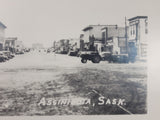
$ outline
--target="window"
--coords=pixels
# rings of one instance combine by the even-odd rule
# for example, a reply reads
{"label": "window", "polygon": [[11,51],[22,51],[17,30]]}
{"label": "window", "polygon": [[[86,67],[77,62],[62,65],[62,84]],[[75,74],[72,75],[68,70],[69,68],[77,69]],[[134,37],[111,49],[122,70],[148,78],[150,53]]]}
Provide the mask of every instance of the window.
{"label": "window", "polygon": [[131,25],[131,31],[130,32],[132,33],[130,33],[132,37],[134,34],[134,27],[135,26]]}
{"label": "window", "polygon": [[136,26],[134,24],[133,29],[133,35],[135,35],[136,31],[135,33]]}
{"label": "window", "polygon": [[105,32],[102,32],[102,39],[105,40]]}
{"label": "window", "polygon": [[106,40],[105,36],[105,32],[102,32],[102,42],[105,43],[105,38]]}

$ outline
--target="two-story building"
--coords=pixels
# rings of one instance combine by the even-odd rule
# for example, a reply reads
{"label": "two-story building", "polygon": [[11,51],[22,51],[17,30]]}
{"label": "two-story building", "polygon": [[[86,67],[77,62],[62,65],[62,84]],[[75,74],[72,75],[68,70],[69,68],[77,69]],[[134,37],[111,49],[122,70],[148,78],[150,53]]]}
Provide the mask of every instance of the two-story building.
{"label": "two-story building", "polygon": [[4,46],[5,36],[5,31],[6,27],[1,21],[0,23],[0,51],[2,51]]}
{"label": "two-story building", "polygon": [[102,51],[102,46],[103,48],[104,42],[102,40],[102,34],[101,32],[102,28],[107,27],[112,27],[117,25],[90,25],[88,26],[87,27],[83,29],[84,34],[83,35],[83,42],[81,39],[81,43],[84,43],[84,50],[87,49],[93,50]]}
{"label": "two-story building", "polygon": [[117,25],[115,26],[109,26],[102,28],[101,32],[102,34],[102,42],[104,45],[103,50],[108,51],[115,54],[126,54],[127,52],[127,41],[125,35],[126,37],[125,27],[118,27]]}
{"label": "two-story building", "polygon": [[129,35],[128,42],[128,51],[130,55],[136,54],[134,55],[138,58],[136,59],[145,59],[147,56],[147,42],[148,26],[148,17],[146,16],[138,16],[128,19],[129,23],[129,30],[128,37]]}
{"label": "two-story building", "polygon": [[[127,44],[125,35],[126,35],[125,31],[125,27],[118,27],[118,25],[91,25],[83,29],[84,33],[85,34],[81,35],[80,39],[81,44],[83,43],[84,45],[79,45],[81,46],[80,48],[84,50],[85,50],[85,48],[91,50],[96,50],[100,52],[106,51],[117,54],[126,54],[127,52]],[[84,48],[82,47],[84,46]]]}

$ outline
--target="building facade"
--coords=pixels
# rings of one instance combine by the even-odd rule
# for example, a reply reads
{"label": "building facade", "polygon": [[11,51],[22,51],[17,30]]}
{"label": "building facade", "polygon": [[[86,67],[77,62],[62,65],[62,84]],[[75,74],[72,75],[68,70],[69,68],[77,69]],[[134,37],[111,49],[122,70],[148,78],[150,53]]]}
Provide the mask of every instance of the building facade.
{"label": "building facade", "polygon": [[125,36],[126,35],[125,30],[125,28],[123,27],[119,27],[116,25],[114,26],[109,26],[102,28],[101,32],[102,34],[102,43],[104,44],[104,48],[102,48],[106,51],[108,51],[114,54],[126,54],[127,52],[127,40]]}
{"label": "building facade", "polygon": [[135,54],[136,58],[141,59],[146,59],[147,55],[147,42],[148,26],[148,17],[146,16],[138,16],[128,19],[129,23],[129,28],[128,37],[129,35],[128,42],[128,50],[129,54]]}
{"label": "building facade", "polygon": [[0,51],[2,51],[4,47],[5,37],[5,32],[6,26],[2,23],[0,21]]}
{"label": "building facade", "polygon": [[53,44],[54,51],[57,53],[67,54],[69,51],[70,44],[69,43],[69,39],[62,39],[58,41],[55,41]]}
{"label": "building facade", "polygon": [[[83,29],[84,35],[83,33],[83,37],[82,39],[81,37],[81,44],[84,43],[84,50],[88,49],[92,50],[96,50],[100,51],[104,50],[102,48],[105,43],[104,43],[102,34],[101,30],[105,27],[112,27],[117,25],[89,25],[89,26]],[[82,40],[83,39],[83,41]]]}
{"label": "building facade", "polygon": [[94,37],[96,41],[97,40],[102,40],[101,29],[105,27],[107,27],[107,25],[91,25],[87,26],[87,27],[83,29],[84,34],[83,41],[84,39],[84,43],[91,42],[91,38]]}
{"label": "building facade", "polygon": [[69,40],[69,49],[75,51],[79,50],[80,48],[80,38],[72,38],[70,39]]}
{"label": "building facade", "polygon": [[11,53],[15,53],[16,45],[16,43],[17,37],[9,37],[5,39],[4,49],[7,51],[10,51]]}
{"label": "building facade", "polygon": [[84,37],[84,34],[80,34],[80,51],[83,51],[84,49],[84,44],[85,46],[84,41],[84,39],[83,41]]}
{"label": "building facade", "polygon": [[17,40],[15,43],[15,51],[18,52],[24,52],[25,47],[24,46],[22,41]]}

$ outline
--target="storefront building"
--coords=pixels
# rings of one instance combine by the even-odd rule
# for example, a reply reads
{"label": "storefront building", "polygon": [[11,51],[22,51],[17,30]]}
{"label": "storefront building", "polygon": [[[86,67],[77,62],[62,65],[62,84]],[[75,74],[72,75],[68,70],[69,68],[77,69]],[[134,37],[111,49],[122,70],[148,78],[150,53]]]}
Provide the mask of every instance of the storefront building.
{"label": "storefront building", "polygon": [[4,47],[5,36],[5,32],[6,26],[2,23],[0,21],[0,51],[2,51]]}
{"label": "storefront building", "polygon": [[15,37],[8,37],[10,38],[6,38],[5,41],[4,50],[9,51],[12,53],[15,53],[15,49],[16,43],[17,38]]}
{"label": "storefront building", "polygon": [[112,52],[110,53],[117,54],[127,54],[127,47],[125,35],[125,28],[123,27],[118,27],[117,25],[115,26],[111,26],[102,28],[101,32],[102,36],[102,42],[105,46],[104,47],[105,51]]}
{"label": "storefront building", "polygon": [[129,23],[129,30],[128,37],[129,35],[128,42],[128,50],[129,54],[135,54],[136,58],[139,59],[146,59],[147,55],[147,44],[148,46],[147,42],[148,26],[148,17],[146,16],[138,16],[128,19]]}
{"label": "storefront building", "polygon": [[[89,26],[83,29],[84,34],[83,35],[83,42],[82,39],[81,37],[81,44],[83,43],[84,45],[84,50],[89,49],[89,50],[93,50],[93,51],[95,50],[101,52],[105,50],[105,41],[103,41],[103,39],[102,32],[101,32],[104,27],[114,27],[117,25],[89,25]],[[83,45],[79,45],[81,46]]]}

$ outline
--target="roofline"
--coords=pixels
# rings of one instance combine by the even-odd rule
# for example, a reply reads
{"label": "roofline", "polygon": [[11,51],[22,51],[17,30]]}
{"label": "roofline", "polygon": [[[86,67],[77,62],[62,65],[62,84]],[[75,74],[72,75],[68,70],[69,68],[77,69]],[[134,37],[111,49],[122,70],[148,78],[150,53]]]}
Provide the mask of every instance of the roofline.
{"label": "roofline", "polygon": [[4,39],[6,40],[4,41],[17,41],[19,39],[16,37],[9,37]]}
{"label": "roofline", "polygon": [[1,25],[5,28],[7,28],[1,21],[0,24]]}
{"label": "roofline", "polygon": [[[112,26],[116,27],[117,26],[119,25],[101,25],[97,24],[99,25],[90,25],[84,28],[82,31],[86,31],[92,29],[93,29],[94,26],[104,26],[104,28],[107,27],[105,28]],[[103,29],[103,28],[102,27],[102,29]]]}
{"label": "roofline", "polygon": [[134,17],[127,20],[130,21],[137,19],[144,19],[149,17],[147,16],[138,16]]}
{"label": "roofline", "polygon": [[16,37],[7,37],[4,39],[19,39]]}
{"label": "roofline", "polygon": [[94,28],[90,26],[86,27],[81,31],[86,31]]}
{"label": "roofline", "polygon": [[119,25],[106,25],[108,26],[101,29],[102,30],[107,29],[107,28],[112,26],[113,27],[122,28],[117,26]]}

